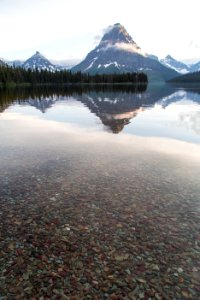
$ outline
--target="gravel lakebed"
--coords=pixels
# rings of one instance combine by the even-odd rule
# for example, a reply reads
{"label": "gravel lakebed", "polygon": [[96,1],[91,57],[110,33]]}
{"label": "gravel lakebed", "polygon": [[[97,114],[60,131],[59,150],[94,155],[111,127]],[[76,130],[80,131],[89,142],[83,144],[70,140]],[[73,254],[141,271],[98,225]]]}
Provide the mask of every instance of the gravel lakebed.
{"label": "gravel lakebed", "polygon": [[22,160],[20,167],[5,162],[0,174],[0,299],[29,299],[33,300],[62,299],[72,300],[87,299],[133,299],[200,299],[200,205],[198,168],[184,174],[186,167],[182,168],[176,160],[171,159],[170,163],[154,156],[148,166],[145,161],[131,160],[117,161],[117,157],[110,159],[100,156],[79,157],[71,154],[68,160],[63,154],[53,159],[47,156],[43,164],[37,155],[33,155],[29,166]]}

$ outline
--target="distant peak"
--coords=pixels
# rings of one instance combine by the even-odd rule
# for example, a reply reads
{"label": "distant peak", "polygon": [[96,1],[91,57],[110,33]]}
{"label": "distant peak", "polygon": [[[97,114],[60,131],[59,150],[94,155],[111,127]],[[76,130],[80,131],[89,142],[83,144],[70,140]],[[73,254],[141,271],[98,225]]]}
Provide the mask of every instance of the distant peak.
{"label": "distant peak", "polygon": [[115,23],[114,26],[123,26],[119,23]]}
{"label": "distant peak", "polygon": [[122,24],[118,23],[113,24],[115,25],[111,25],[108,27],[108,31],[110,31],[114,30],[127,32],[125,28]]}
{"label": "distant peak", "polygon": [[170,55],[168,55],[167,54],[166,59],[172,59],[174,58]]}
{"label": "distant peak", "polygon": [[47,58],[38,51],[36,51],[34,55],[31,57],[37,58],[41,58],[45,59]]}
{"label": "distant peak", "polygon": [[111,44],[120,43],[134,43],[134,42],[131,36],[129,35],[124,26],[119,23],[117,23],[113,25],[108,27],[101,41],[102,42]]}

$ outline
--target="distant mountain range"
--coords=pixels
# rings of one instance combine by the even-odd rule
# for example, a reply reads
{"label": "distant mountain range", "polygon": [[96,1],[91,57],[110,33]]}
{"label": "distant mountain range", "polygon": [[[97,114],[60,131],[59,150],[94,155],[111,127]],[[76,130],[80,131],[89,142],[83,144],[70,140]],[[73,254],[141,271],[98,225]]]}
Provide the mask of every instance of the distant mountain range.
{"label": "distant mountain range", "polygon": [[0,58],[0,65],[7,64],[11,66],[20,66],[26,69],[31,68],[29,69],[47,70],[53,72],[57,70],[70,69],[74,72],[79,71],[86,72],[92,74],[97,73],[101,74],[106,73],[141,72],[147,73],[149,79],[159,79],[168,80],[182,74],[200,71],[200,61],[194,64],[189,65],[173,58],[172,56],[168,55],[163,59],[159,60],[157,56],[150,54],[144,52],[131,37],[126,30],[119,22],[108,28],[106,32],[103,36],[99,44],[92,51],[88,53],[85,59],[81,63],[77,60],[55,61],[53,62],[49,60],[38,51],[32,56],[25,61],[16,60],[12,61],[6,61]]}
{"label": "distant mountain range", "polygon": [[[76,59],[72,59],[57,61],[55,60],[51,62],[50,60],[49,60],[43,55],[38,51],[36,53],[25,61],[19,60],[7,61],[3,59],[0,59],[0,65],[6,65],[18,67],[20,66],[26,68],[48,70],[52,71],[57,70],[67,69],[71,69],[75,66],[75,69],[80,62],[80,60]],[[147,54],[148,57],[154,60],[158,61],[165,66],[174,70],[180,74],[184,74],[193,72],[200,71],[200,61],[196,63],[192,64],[187,64],[175,59],[170,55],[167,55],[164,59],[160,59],[156,56],[151,54]]]}
{"label": "distant mountain range", "polygon": [[190,64],[186,64],[173,58],[173,57],[169,55],[159,61],[166,66],[173,69],[179,73],[182,74],[190,73],[200,71],[200,61],[196,63],[189,65]]}
{"label": "distant mountain range", "polygon": [[[33,69],[33,70],[37,68],[39,70],[46,70],[54,72],[55,71],[61,70],[70,69],[81,60],[73,59],[71,59],[59,61],[56,61],[52,62],[49,60],[43,55],[38,51],[36,51],[36,53],[25,61],[18,60],[8,61],[4,60],[3,62],[8,65],[10,66],[21,67],[27,69]],[[1,63],[1,59],[0,62]]]}

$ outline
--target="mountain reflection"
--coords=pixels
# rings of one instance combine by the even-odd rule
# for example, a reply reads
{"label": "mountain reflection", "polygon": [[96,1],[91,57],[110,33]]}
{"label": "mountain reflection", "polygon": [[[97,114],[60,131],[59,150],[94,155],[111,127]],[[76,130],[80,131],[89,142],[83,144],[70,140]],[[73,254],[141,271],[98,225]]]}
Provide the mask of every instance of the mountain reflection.
{"label": "mountain reflection", "polygon": [[14,104],[15,105],[32,106],[44,113],[46,113],[48,109],[54,106],[58,101],[68,105],[69,101],[68,100],[72,98],[77,101],[81,102],[87,108],[100,119],[105,129],[113,133],[120,133],[126,125],[141,112],[147,109],[157,103],[164,108],[173,103],[187,98],[199,104],[200,102],[200,92],[197,90],[183,90],[185,89],[176,90],[172,87],[167,85],[158,87],[154,86],[151,86],[147,88],[143,86],[138,87],[126,85],[128,86],[100,86],[91,88],[78,86],[65,88],[48,87],[28,88],[21,88],[0,90],[0,112],[2,112],[10,106]]}
{"label": "mountain reflection", "polygon": [[136,116],[138,112],[142,111],[145,107],[150,106],[155,102],[151,102],[145,97],[145,93],[128,93],[123,91],[117,92],[112,91],[108,92],[92,92],[88,94],[84,94],[79,100],[87,106],[92,113],[99,117],[106,130],[110,131],[113,133],[118,133],[123,130],[124,126],[130,123],[130,120]]}

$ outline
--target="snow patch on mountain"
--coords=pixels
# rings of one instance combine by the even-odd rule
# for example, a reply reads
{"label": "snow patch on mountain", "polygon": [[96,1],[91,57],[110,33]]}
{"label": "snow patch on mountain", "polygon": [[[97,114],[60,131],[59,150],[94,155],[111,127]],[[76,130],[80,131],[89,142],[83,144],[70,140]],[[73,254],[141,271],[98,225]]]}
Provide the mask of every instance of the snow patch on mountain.
{"label": "snow patch on mountain", "polygon": [[93,65],[95,61],[96,61],[98,57],[94,57],[96,58],[93,58],[92,62],[90,64],[85,70],[85,71],[90,69]]}
{"label": "snow patch on mountain", "polygon": [[104,64],[105,69],[106,68],[110,66],[111,65],[116,65],[114,66],[119,67],[119,64],[115,61],[113,62],[111,62],[107,64]]}
{"label": "snow patch on mountain", "polygon": [[63,69],[63,67],[61,66],[55,65],[49,61],[49,60],[38,51],[35,54],[25,61],[22,65],[22,67],[26,69],[30,69],[35,70],[35,69],[40,70],[45,70],[53,72]]}

